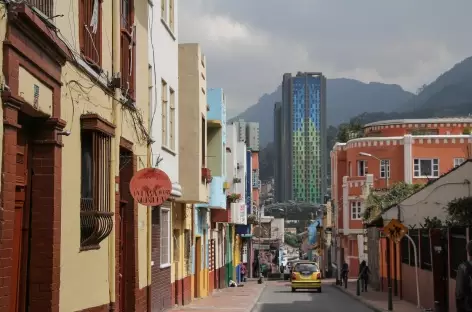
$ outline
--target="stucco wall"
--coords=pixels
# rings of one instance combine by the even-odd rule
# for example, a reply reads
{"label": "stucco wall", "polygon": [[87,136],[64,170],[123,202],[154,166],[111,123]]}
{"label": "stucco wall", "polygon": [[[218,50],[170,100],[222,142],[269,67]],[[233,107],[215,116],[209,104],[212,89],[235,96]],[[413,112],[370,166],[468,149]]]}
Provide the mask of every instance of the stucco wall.
{"label": "stucco wall", "polygon": [[[178,16],[178,1],[174,1],[174,12],[175,30],[171,34],[169,30],[161,21],[161,11],[160,1],[154,3],[153,10],[153,23],[150,29],[150,35],[149,54],[152,58],[152,78],[154,87],[152,91],[152,104],[150,113],[152,122],[151,127],[151,135],[154,142],[151,147],[152,149],[152,164],[155,165],[159,156],[163,159],[158,166],[167,173],[173,183],[179,183],[179,155],[178,151],[179,143],[179,92],[178,69],[178,24],[177,20]],[[170,100],[169,93],[170,87],[175,93],[175,149],[170,151],[170,145],[163,148],[162,131],[161,80],[164,80],[167,84],[168,100]],[[170,113],[170,103],[168,103],[167,117]],[[167,122],[170,120],[168,116]],[[169,135],[169,130],[166,134]]]}
{"label": "stucco wall", "polygon": [[[110,296],[110,284],[114,283],[115,269],[115,249],[114,232],[101,243],[101,249],[89,251],[79,252],[80,236],[80,180],[81,174],[80,165],[80,114],[94,112],[116,125],[115,136],[112,142],[112,159],[111,170],[113,176],[119,176],[119,140],[121,136],[134,143],[134,152],[138,157],[138,170],[147,166],[147,148],[144,142],[139,143],[130,111],[121,109],[120,104],[116,108],[116,116],[112,114],[112,96],[108,95],[83,72],[68,62],[63,69],[63,76],[61,118],[67,122],[66,129],[71,131],[70,136],[63,136],[64,147],[62,151],[62,203],[61,226],[62,235],[61,248],[61,280],[60,303],[61,311],[74,311],[102,305],[114,300],[114,291]],[[137,62],[137,73],[148,72],[147,57],[147,4],[137,5],[135,7],[136,16]],[[148,286],[147,273],[147,221],[146,208],[138,205],[139,288]],[[78,14],[62,19],[57,19],[56,23],[66,41],[70,43],[72,49],[78,52],[79,40]],[[112,14],[103,14],[102,25],[103,38],[102,42],[103,60],[102,66],[104,71],[112,74],[112,48],[107,42],[106,38],[112,38]],[[148,113],[148,76],[137,74],[136,104],[142,113],[143,126],[147,129]],[[78,2],[60,1],[56,3],[56,12],[78,12]],[[102,5],[103,12],[112,12],[112,1],[105,1]],[[111,211],[115,210],[115,197],[111,196]],[[110,187],[111,195],[115,192],[114,182]],[[69,23],[75,23],[77,27],[71,27]]]}

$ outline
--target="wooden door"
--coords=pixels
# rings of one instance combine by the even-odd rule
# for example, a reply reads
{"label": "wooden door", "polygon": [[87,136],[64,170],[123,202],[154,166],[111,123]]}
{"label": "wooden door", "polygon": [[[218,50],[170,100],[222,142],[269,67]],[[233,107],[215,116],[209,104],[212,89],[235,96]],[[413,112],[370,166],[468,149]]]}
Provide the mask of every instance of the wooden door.
{"label": "wooden door", "polygon": [[201,237],[196,237],[195,252],[195,276],[194,280],[195,284],[194,286],[195,294],[195,298],[201,297],[200,296],[200,289],[199,289],[201,274],[201,258],[202,260],[201,250],[202,248]]}
{"label": "wooden door", "polygon": [[431,244],[432,262],[434,298],[439,304],[440,312],[447,312],[449,305],[449,299],[448,295],[449,291],[448,270],[448,256],[447,231],[436,229],[431,231]]}
{"label": "wooden door", "polygon": [[119,309],[120,312],[125,312],[127,308],[127,275],[130,273],[125,269],[129,266],[127,256],[129,246],[125,243],[130,235],[129,231],[131,231],[129,216],[130,212],[133,213],[133,200],[129,190],[129,186],[133,173],[133,169],[132,154],[125,150],[120,150],[120,157],[119,166],[120,170],[119,177],[120,199],[119,223],[116,225],[119,232],[118,254],[119,264],[118,279]]}
{"label": "wooden door", "polygon": [[11,312],[25,311],[27,303],[28,267],[30,232],[30,189],[29,185],[31,180],[31,172],[30,163],[31,155],[28,142],[28,135],[24,129],[19,129],[17,135],[16,166],[15,204],[14,215],[13,242],[13,252],[12,257],[13,261],[11,282],[14,293],[10,298],[11,302]]}

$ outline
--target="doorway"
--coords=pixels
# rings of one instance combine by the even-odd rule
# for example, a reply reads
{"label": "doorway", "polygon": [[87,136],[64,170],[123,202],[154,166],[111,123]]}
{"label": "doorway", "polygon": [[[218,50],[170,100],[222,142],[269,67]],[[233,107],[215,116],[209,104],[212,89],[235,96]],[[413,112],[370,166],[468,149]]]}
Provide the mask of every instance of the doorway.
{"label": "doorway", "polygon": [[129,261],[131,260],[127,255],[131,254],[135,251],[131,242],[134,242],[133,223],[134,225],[134,201],[129,190],[129,186],[133,173],[133,153],[126,149],[122,148],[120,149],[119,172],[119,192],[120,196],[118,220],[117,228],[119,233],[118,248],[118,258],[119,262],[118,275],[118,287],[117,291],[120,297],[119,307],[119,311],[127,311],[133,307],[128,307],[132,294],[133,288],[131,284],[132,277],[128,268],[132,267]]}
{"label": "doorway", "polygon": [[25,121],[24,115],[19,115],[19,123],[23,125],[17,132],[16,161],[16,175],[14,217],[13,236],[13,249],[12,256],[13,262],[11,284],[12,282],[12,290],[16,292],[10,297],[11,303],[11,311],[27,311],[28,307],[27,299],[29,296],[29,270],[30,256],[31,226],[31,179],[32,175],[31,164],[32,155],[31,134],[26,126],[32,121]]}
{"label": "doorway", "polygon": [[434,297],[434,301],[438,301],[441,312],[447,312],[449,305],[449,295],[448,297],[449,289],[448,285],[449,283],[448,278],[449,274],[448,267],[448,245],[447,232],[443,230],[431,230],[431,242],[432,264]]}
{"label": "doorway", "polygon": [[201,269],[202,249],[202,241],[201,237],[196,237],[195,252],[195,266],[194,287],[194,297],[199,299],[200,295],[200,289],[199,289],[201,274]]}

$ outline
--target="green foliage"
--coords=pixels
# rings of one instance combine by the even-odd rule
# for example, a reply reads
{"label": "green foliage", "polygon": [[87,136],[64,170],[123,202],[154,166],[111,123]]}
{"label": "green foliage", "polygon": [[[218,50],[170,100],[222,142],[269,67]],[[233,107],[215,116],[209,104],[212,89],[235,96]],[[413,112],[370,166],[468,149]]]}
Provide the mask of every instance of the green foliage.
{"label": "green foliage", "polygon": [[467,135],[468,135],[472,134],[472,130],[469,128],[464,128],[462,134]]}
{"label": "green foliage", "polygon": [[418,184],[409,184],[402,182],[400,182],[395,184],[387,190],[382,191],[378,191],[372,190],[366,199],[365,208],[366,206],[363,216],[364,221],[371,221],[376,218],[379,214],[383,212],[388,208],[395,205],[400,203],[401,201],[415,193],[425,186]]}
{"label": "green foliage", "polygon": [[339,129],[337,135],[337,141],[343,143],[344,143],[352,139],[362,136],[363,127],[362,123],[358,120],[351,120],[351,122],[349,123],[344,123],[339,126]]}
{"label": "green foliage", "polygon": [[437,228],[441,228],[443,227],[443,223],[440,219],[435,216],[436,217],[430,218],[429,216],[424,218],[424,223],[422,224],[420,224],[422,228],[431,229]]}
{"label": "green foliage", "polygon": [[465,226],[469,227],[472,226],[472,197],[462,197],[464,198],[459,198],[452,201],[448,203],[447,207],[445,209],[448,215],[448,217],[446,221],[446,225],[450,227],[460,227]]}
{"label": "green foliage", "polygon": [[284,240],[286,244],[291,246],[299,248],[302,242],[301,238],[295,234],[288,232],[287,231],[284,235]]}

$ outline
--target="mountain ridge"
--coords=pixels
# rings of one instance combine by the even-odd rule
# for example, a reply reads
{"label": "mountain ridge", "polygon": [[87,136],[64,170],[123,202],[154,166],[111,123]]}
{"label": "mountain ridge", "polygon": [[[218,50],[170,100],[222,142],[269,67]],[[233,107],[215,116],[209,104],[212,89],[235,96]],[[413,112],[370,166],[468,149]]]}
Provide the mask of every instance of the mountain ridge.
{"label": "mountain ridge", "polygon": [[[376,107],[384,111],[391,112],[412,98],[414,94],[404,90],[397,84],[386,84],[378,82],[372,82],[366,83],[350,78],[335,78],[333,79],[327,79],[327,104],[328,110],[327,117],[328,125],[337,125],[340,123],[348,121],[351,117],[370,109]],[[228,122],[232,122],[242,118],[246,121],[259,122],[260,128],[260,143],[261,147],[265,147],[269,142],[273,141],[273,109],[275,103],[281,101],[282,95],[282,87],[280,84],[273,93],[264,93],[259,99],[257,103],[249,107],[244,111],[235,117],[228,120]]]}

